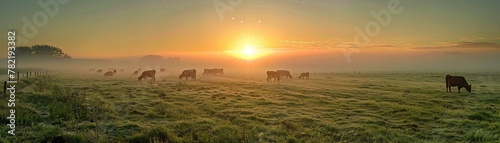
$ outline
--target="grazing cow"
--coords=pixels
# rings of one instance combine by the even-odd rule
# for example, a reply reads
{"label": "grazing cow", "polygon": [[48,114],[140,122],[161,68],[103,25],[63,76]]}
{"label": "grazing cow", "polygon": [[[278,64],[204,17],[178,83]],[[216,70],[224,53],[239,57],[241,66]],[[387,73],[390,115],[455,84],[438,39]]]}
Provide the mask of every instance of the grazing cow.
{"label": "grazing cow", "polygon": [[224,71],[223,73],[223,69],[214,68],[212,69],[204,69],[204,71],[203,75],[220,75],[218,74],[223,75]]}
{"label": "grazing cow", "polygon": [[301,73],[298,78],[300,79],[305,78],[309,79],[309,72],[304,72],[306,73]]}
{"label": "grazing cow", "polygon": [[91,69],[88,70],[90,71],[95,71],[96,69],[95,68],[91,68]]}
{"label": "grazing cow", "polygon": [[98,69],[97,72],[98,73],[102,73],[103,72],[102,69]]}
{"label": "grazing cow", "polygon": [[114,74],[114,72],[110,71],[107,72],[103,75],[106,76],[113,76]]}
{"label": "grazing cow", "polygon": [[460,76],[456,76],[446,75],[445,79],[446,81],[446,91],[449,92],[447,91],[451,92],[451,87],[453,86],[457,86],[458,90],[458,93],[460,93],[460,90],[463,86],[470,94],[471,90],[471,85],[468,84],[464,77]]}
{"label": "grazing cow", "polygon": [[204,69],[204,73],[203,71],[202,75],[209,75],[209,72],[210,74],[212,69]]}
{"label": "grazing cow", "polygon": [[223,75],[224,73],[222,68],[218,69],[216,67],[215,72],[216,76],[218,74]]}
{"label": "grazing cow", "polygon": [[291,73],[287,70],[277,70],[276,72],[280,74],[280,77],[286,76],[284,77],[288,78],[292,79]]}
{"label": "grazing cow", "polygon": [[161,67],[160,72],[165,72],[165,70],[166,69],[162,68]]}
{"label": "grazing cow", "polygon": [[179,79],[185,78],[187,81],[190,76],[192,80],[195,80],[196,78],[196,70],[194,69],[190,69],[188,70],[184,70],[181,74],[180,76],[179,74]]}
{"label": "grazing cow", "polygon": [[281,78],[281,76],[278,72],[274,71],[267,71],[267,82],[270,82],[273,77],[275,82],[277,81],[279,82]]}
{"label": "grazing cow", "polygon": [[138,81],[142,81],[140,80],[145,79],[147,82],[147,77],[151,77],[151,80],[149,81],[155,81],[155,75],[156,71],[154,70],[150,70],[142,72],[141,76],[138,77]]}
{"label": "grazing cow", "polygon": [[138,75],[138,71],[134,71],[133,75]]}

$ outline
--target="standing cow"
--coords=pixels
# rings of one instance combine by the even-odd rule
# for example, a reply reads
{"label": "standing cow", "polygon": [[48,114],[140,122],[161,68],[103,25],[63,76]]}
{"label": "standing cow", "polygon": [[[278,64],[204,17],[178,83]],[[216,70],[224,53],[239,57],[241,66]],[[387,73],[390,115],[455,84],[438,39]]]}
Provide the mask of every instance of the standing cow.
{"label": "standing cow", "polygon": [[460,89],[464,87],[470,94],[471,90],[471,85],[468,84],[464,77],[460,76],[456,76],[446,75],[445,79],[446,81],[446,91],[449,92],[447,91],[451,92],[451,87],[453,86],[457,86],[458,90],[458,93],[460,93]]}
{"label": "standing cow", "polygon": [[223,75],[224,73],[222,67],[221,69],[215,68],[211,69],[204,69],[204,73],[201,74],[205,75]]}
{"label": "standing cow", "polygon": [[142,81],[140,80],[145,79],[147,82],[147,77],[149,77],[152,79],[149,81],[155,81],[155,75],[156,71],[154,70],[147,70],[149,71],[145,71],[141,74],[142,75],[138,77],[138,81]]}
{"label": "standing cow", "polygon": [[194,69],[190,69],[188,70],[184,70],[181,74],[180,76],[179,74],[179,79],[186,78],[184,79],[188,80],[188,78],[192,78],[190,79],[195,80],[196,78],[196,70]]}

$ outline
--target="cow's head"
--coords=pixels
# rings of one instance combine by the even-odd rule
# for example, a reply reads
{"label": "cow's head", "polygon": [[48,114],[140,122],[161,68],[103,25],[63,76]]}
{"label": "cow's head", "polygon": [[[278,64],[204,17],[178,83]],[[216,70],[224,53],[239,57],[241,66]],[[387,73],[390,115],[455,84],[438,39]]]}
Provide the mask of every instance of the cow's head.
{"label": "cow's head", "polygon": [[183,74],[179,75],[179,79],[182,79],[182,75]]}
{"label": "cow's head", "polygon": [[471,91],[471,85],[469,85],[465,87],[468,92],[470,93]]}
{"label": "cow's head", "polygon": [[141,81],[142,77],[138,77],[138,81]]}

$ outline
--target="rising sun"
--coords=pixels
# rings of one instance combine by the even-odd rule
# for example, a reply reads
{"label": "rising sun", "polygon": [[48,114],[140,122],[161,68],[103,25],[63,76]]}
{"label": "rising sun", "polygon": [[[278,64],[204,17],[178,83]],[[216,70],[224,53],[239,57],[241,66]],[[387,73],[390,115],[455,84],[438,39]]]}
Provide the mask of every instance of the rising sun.
{"label": "rising sun", "polygon": [[248,60],[253,60],[261,57],[266,55],[268,52],[256,46],[248,45],[247,45],[238,50],[236,50],[226,51],[229,53],[233,56],[241,59]]}
{"label": "rising sun", "polygon": [[244,56],[251,57],[255,56],[256,52],[257,53],[255,49],[254,50],[254,46],[247,46],[243,49],[242,54],[243,52]]}

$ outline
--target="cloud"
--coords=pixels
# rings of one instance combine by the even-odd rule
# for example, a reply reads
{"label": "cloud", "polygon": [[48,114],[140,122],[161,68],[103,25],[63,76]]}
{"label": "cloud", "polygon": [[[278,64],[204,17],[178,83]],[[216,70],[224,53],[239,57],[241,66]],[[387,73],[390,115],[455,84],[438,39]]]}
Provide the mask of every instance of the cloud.
{"label": "cloud", "polygon": [[440,49],[459,48],[500,48],[500,45],[490,42],[445,42],[441,44],[443,45],[437,46],[419,47],[415,47],[411,49]]}
{"label": "cloud", "polygon": [[447,55],[454,55],[463,54],[463,52],[457,51],[440,51],[436,53]]}

